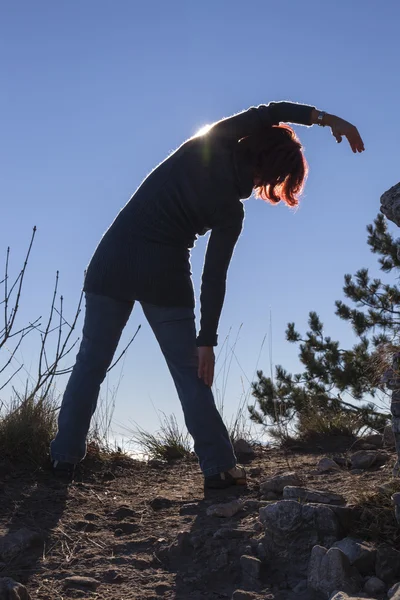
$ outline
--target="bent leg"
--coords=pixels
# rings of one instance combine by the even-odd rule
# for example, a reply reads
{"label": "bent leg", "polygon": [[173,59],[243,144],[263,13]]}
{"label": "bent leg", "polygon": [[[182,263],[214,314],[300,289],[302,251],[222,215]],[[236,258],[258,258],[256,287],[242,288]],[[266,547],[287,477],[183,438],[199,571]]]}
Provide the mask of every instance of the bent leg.
{"label": "bent leg", "polygon": [[86,294],[86,310],[81,345],[70,377],[65,391],[58,419],[58,432],[51,444],[51,459],[75,464],[84,458],[86,451],[86,439],[92,416],[95,411],[101,384],[105,377],[119,342],[121,335],[133,308],[133,303],[119,301],[106,297],[93,294]]}
{"label": "bent leg", "polygon": [[200,462],[200,466],[205,476],[215,475],[233,468],[236,464],[236,460],[228,432],[216,407],[212,391],[198,376],[198,357],[196,343],[195,318],[193,310],[189,308],[161,307],[145,303],[142,303],[144,313],[159,343],[174,381],[182,406],[187,428],[194,440],[194,448]]}

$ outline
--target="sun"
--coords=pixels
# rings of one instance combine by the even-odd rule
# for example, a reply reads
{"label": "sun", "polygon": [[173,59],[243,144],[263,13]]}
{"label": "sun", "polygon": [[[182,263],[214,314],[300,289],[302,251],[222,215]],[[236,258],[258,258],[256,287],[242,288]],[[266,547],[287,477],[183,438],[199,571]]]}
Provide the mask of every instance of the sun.
{"label": "sun", "polygon": [[202,136],[208,133],[212,127],[212,125],[211,124],[207,124],[202,127],[196,132],[194,137],[197,137]]}

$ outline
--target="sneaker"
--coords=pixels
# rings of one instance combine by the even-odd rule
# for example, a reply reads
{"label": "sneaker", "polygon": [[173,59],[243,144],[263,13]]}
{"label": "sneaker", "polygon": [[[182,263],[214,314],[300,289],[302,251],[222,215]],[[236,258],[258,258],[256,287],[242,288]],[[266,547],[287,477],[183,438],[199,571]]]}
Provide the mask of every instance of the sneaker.
{"label": "sneaker", "polygon": [[205,477],[204,482],[205,488],[210,489],[224,489],[232,486],[239,485],[246,486],[246,472],[244,468],[237,466],[227,471],[219,474]]}
{"label": "sneaker", "polygon": [[57,461],[59,460],[52,460],[51,464],[52,472],[56,477],[70,481],[73,481],[75,473],[76,465],[72,463]]}

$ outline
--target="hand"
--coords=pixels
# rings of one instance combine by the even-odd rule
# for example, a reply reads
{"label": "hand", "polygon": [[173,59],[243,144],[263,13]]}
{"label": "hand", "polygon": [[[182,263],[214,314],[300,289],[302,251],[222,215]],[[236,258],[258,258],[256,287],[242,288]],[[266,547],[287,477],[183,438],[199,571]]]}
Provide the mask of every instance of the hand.
{"label": "hand", "polygon": [[342,136],[346,137],[354,153],[361,152],[365,150],[364,144],[362,139],[356,127],[350,123],[336,116],[327,114],[325,117],[325,121],[326,125],[331,126],[332,134],[336,139],[339,144],[342,140]]}
{"label": "hand", "polygon": [[214,376],[215,358],[213,347],[202,346],[198,348],[198,377],[202,379],[207,386],[211,387],[213,383]]}

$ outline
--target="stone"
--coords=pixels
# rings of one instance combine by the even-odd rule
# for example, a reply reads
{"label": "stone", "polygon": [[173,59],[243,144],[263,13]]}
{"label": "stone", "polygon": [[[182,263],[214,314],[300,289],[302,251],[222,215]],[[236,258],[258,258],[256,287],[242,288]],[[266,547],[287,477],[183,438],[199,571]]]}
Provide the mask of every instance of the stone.
{"label": "stone", "polygon": [[250,476],[255,477],[261,475],[262,471],[261,467],[254,467],[249,470],[249,472]]}
{"label": "stone", "polygon": [[306,591],[308,587],[308,581],[309,580],[306,579],[302,580],[294,587],[292,591],[296,594],[300,594]]}
{"label": "stone", "polygon": [[351,565],[357,568],[360,573],[364,575],[370,574],[374,569],[377,551],[373,545],[369,543],[349,537],[346,537],[334,544],[333,547],[338,548],[347,556]]}
{"label": "stone", "polygon": [[265,481],[260,484],[260,490],[262,494],[266,494],[269,492],[273,492],[277,494],[281,494],[286,486],[301,486],[302,482],[299,476],[294,472],[288,472],[281,475],[277,475]]}
{"label": "stone", "polygon": [[179,513],[181,516],[188,515],[197,515],[199,511],[199,507],[197,503],[187,503],[189,504],[185,504],[180,507]]}
{"label": "stone", "polygon": [[387,218],[393,222],[398,226],[400,226],[400,183],[398,183],[392,187],[381,195],[380,202],[381,205],[380,210]]}
{"label": "stone", "polygon": [[71,576],[64,579],[64,588],[81,588],[93,590],[96,590],[101,583],[95,579],[91,577],[75,576]]}
{"label": "stone", "polygon": [[322,491],[293,486],[286,486],[283,491],[283,498],[286,499],[302,500],[306,502],[311,502],[325,504],[336,504],[341,505],[346,503],[345,498],[339,494],[328,491]]}
{"label": "stone", "polygon": [[122,532],[124,534],[131,534],[136,532],[140,530],[140,526],[138,524],[127,522],[122,522],[118,524],[118,528],[116,531]]}
{"label": "stone", "polygon": [[275,492],[271,491],[266,492],[268,493],[262,495],[261,498],[262,501],[267,501],[269,502],[274,501],[279,499],[279,495]]}
{"label": "stone", "polygon": [[363,594],[364,595],[359,595],[355,596],[353,595],[349,596],[347,593],[343,592],[338,592],[336,591],[331,595],[329,600],[377,600],[374,598],[370,598]]}
{"label": "stone", "polygon": [[213,534],[213,538],[218,539],[245,539],[251,537],[254,531],[250,531],[245,529],[232,528],[222,527]]}
{"label": "stone", "polygon": [[238,590],[234,591],[232,596],[232,600],[257,600],[258,596],[258,595],[251,592],[238,589]]}
{"label": "stone", "polygon": [[255,453],[254,449],[250,443],[243,439],[238,439],[233,443],[235,453],[237,456],[243,458],[243,457],[250,458],[254,457]]}
{"label": "stone", "polygon": [[383,435],[381,434],[371,434],[362,438],[365,442],[376,447],[378,449],[382,448],[383,446]]}
{"label": "stone", "polygon": [[395,436],[394,434],[392,425],[390,424],[385,426],[383,434],[383,447],[388,448],[394,448],[395,446]]}
{"label": "stone", "polygon": [[113,517],[118,520],[122,520],[133,517],[137,516],[137,512],[129,507],[127,506],[121,506],[113,513]]}
{"label": "stone", "polygon": [[257,587],[259,583],[260,572],[261,568],[261,561],[253,556],[244,555],[240,557],[240,563],[242,571],[242,580],[245,587]]}
{"label": "stone", "polygon": [[233,516],[240,511],[243,506],[243,501],[237,499],[227,503],[223,503],[210,506],[207,510],[207,515],[210,516],[223,517],[228,518]]}
{"label": "stone", "polygon": [[376,451],[366,450],[360,450],[351,455],[350,459],[351,461],[352,469],[361,469],[365,470],[373,466],[377,459],[378,454]]}
{"label": "stone", "polygon": [[318,463],[317,466],[317,470],[321,473],[326,473],[334,471],[341,471],[341,469],[339,465],[332,459],[327,457],[323,457]]}
{"label": "stone", "polygon": [[377,551],[375,569],[375,575],[386,583],[392,583],[400,577],[400,552],[386,544],[379,547]]}
{"label": "stone", "polygon": [[169,499],[164,497],[157,497],[150,501],[150,505],[153,510],[159,510],[163,509],[170,508],[173,504],[172,500]]}
{"label": "stone", "polygon": [[9,577],[0,577],[0,600],[31,600],[31,597],[26,587]]}
{"label": "stone", "polygon": [[98,514],[94,513],[87,513],[84,517],[85,520],[88,521],[93,521],[98,520],[101,518]]}
{"label": "stone", "polygon": [[400,582],[397,582],[389,589],[387,593],[388,599],[392,599],[396,594],[400,594]]}
{"label": "stone", "polygon": [[8,562],[25,550],[31,546],[41,541],[41,536],[36,532],[26,528],[22,528],[14,532],[9,533],[0,538],[0,557],[6,562]]}
{"label": "stone", "polygon": [[370,577],[366,582],[364,585],[364,591],[371,596],[377,596],[381,595],[385,592],[386,588],[386,586],[384,582],[378,578],[376,577]]}
{"label": "stone", "polygon": [[328,598],[334,591],[341,590],[347,593],[354,593],[359,591],[361,587],[362,581],[361,577],[356,568],[352,567],[346,555],[337,548],[332,548],[328,550],[320,546],[315,546],[312,550],[308,568],[308,587],[316,592],[321,594]]}
{"label": "stone", "polygon": [[265,529],[265,536],[262,542],[266,552],[267,560],[271,559],[282,568],[290,568],[293,577],[301,579],[307,575],[308,560],[313,546],[320,545],[329,547],[340,538],[340,523],[332,509],[327,505],[317,505],[305,504],[291,500],[282,500],[260,509],[259,514]]}

